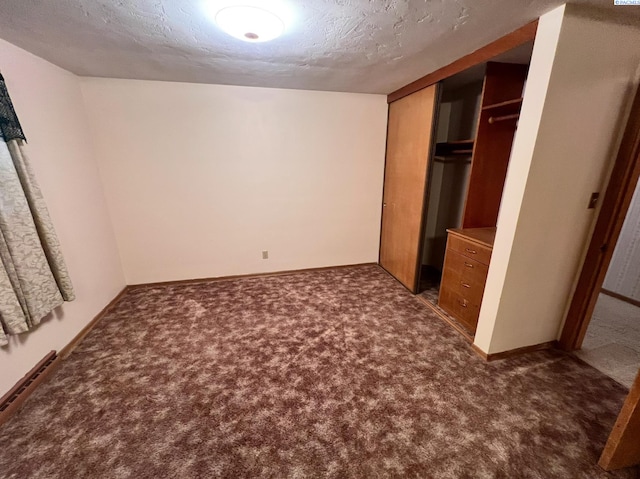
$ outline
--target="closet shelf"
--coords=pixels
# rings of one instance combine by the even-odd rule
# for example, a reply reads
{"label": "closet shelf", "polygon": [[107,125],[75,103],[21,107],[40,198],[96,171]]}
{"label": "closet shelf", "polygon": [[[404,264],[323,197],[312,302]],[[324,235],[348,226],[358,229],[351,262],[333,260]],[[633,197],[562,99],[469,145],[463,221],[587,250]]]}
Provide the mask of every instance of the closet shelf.
{"label": "closet shelf", "polygon": [[473,150],[474,149],[462,149],[458,150],[455,150],[451,151],[450,155],[468,155],[472,154]]}
{"label": "closet shelf", "polygon": [[449,156],[462,155],[471,155],[473,151],[474,139],[470,139],[468,140],[462,140],[443,142],[436,144],[436,148],[435,155],[443,157]]}
{"label": "closet shelf", "polygon": [[518,98],[516,99],[510,100],[493,104],[487,105],[483,107],[482,108],[483,111],[495,109],[504,107],[513,106],[520,106],[523,100],[523,98]]}
{"label": "closet shelf", "polygon": [[434,161],[439,163],[443,163],[447,164],[452,163],[471,163],[470,155],[462,156],[464,155],[450,155],[448,156],[434,156]]}

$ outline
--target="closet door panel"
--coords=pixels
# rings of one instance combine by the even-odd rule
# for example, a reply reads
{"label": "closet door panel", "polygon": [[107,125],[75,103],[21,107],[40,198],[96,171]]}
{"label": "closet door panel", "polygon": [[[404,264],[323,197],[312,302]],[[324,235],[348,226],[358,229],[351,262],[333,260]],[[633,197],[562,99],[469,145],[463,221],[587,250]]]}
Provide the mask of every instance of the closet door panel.
{"label": "closet door panel", "polygon": [[410,290],[416,293],[417,287],[421,249],[423,214],[425,203],[429,164],[431,155],[433,131],[438,93],[438,85],[433,85],[390,104],[388,126],[380,253],[380,264],[384,268]]}

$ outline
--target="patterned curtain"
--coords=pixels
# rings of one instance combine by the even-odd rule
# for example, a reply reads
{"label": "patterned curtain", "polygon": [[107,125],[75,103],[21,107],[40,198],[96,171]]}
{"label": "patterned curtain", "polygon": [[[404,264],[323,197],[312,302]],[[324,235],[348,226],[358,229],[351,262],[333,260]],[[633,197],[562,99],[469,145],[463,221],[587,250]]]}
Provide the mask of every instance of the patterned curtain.
{"label": "patterned curtain", "polygon": [[4,140],[0,142],[0,345],[7,344],[7,335],[22,333],[28,331],[40,323],[41,319],[64,302],[75,299],[74,292],[44,200],[24,151],[24,136],[5,86],[4,80],[0,75],[0,131]]}

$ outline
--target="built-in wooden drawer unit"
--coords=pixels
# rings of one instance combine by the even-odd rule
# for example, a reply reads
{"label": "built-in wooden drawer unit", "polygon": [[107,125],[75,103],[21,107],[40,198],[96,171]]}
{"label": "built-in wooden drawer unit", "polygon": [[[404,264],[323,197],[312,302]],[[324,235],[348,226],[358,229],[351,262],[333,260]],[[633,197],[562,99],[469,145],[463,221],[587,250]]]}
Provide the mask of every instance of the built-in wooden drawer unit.
{"label": "built-in wooden drawer unit", "polygon": [[445,288],[457,293],[472,303],[480,304],[488,270],[488,266],[460,254],[452,250],[448,250],[443,276],[441,289]]}
{"label": "built-in wooden drawer unit", "polygon": [[483,264],[488,266],[492,252],[492,248],[486,246],[479,243],[473,242],[465,238],[456,235],[450,234],[447,241],[447,249],[460,253],[462,255],[475,260]]}
{"label": "built-in wooden drawer unit", "polygon": [[477,321],[479,314],[480,305],[476,303],[473,303],[462,295],[448,288],[442,288],[440,292],[440,300],[439,304],[442,309],[464,326],[471,332],[475,332]]}
{"label": "built-in wooden drawer unit", "polygon": [[443,273],[439,296],[439,306],[471,331],[475,332],[486,281],[495,233],[495,228],[474,228],[472,229],[455,229],[449,230]]}

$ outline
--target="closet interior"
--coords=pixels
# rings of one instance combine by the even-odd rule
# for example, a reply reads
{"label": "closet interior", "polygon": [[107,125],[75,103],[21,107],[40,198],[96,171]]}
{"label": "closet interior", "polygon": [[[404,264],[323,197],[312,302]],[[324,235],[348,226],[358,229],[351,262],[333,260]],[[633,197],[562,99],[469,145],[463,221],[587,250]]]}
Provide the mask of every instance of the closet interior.
{"label": "closet interior", "polygon": [[478,65],[442,81],[432,127],[431,154],[428,166],[422,225],[422,239],[417,286],[417,292],[447,316],[461,332],[474,336],[494,240],[499,210],[514,136],[523,99],[532,45],[526,44],[487,63]]}
{"label": "closet interior", "polygon": [[447,238],[447,229],[461,227],[469,178],[475,134],[480,106],[484,72],[484,66],[481,72],[482,76],[460,74],[443,81],[440,87],[440,99],[434,133],[435,146],[428,174],[428,184],[426,205],[423,222],[424,226],[419,292],[437,305],[439,288],[444,262]]}

